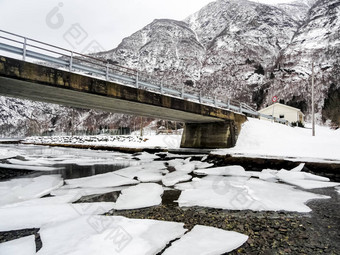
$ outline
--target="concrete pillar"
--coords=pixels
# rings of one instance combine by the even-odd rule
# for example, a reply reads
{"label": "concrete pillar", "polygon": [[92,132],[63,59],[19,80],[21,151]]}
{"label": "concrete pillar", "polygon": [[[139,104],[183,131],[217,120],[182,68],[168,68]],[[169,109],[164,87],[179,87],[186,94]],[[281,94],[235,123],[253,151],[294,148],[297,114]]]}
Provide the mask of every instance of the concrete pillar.
{"label": "concrete pillar", "polygon": [[181,144],[182,148],[229,148],[235,146],[240,127],[240,125],[235,124],[235,120],[228,120],[223,122],[205,123],[186,123],[182,137]]}

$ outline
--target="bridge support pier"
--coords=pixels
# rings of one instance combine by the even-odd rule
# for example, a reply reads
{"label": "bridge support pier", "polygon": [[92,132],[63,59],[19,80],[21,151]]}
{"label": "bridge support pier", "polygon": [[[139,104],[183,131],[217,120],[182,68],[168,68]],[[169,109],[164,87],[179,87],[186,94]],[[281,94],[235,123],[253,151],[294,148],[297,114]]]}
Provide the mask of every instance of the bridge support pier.
{"label": "bridge support pier", "polygon": [[245,120],[239,122],[232,120],[227,120],[223,122],[203,123],[186,123],[182,137],[181,144],[181,148],[208,148],[212,149],[217,148],[229,148],[235,146],[240,129],[242,124]]}

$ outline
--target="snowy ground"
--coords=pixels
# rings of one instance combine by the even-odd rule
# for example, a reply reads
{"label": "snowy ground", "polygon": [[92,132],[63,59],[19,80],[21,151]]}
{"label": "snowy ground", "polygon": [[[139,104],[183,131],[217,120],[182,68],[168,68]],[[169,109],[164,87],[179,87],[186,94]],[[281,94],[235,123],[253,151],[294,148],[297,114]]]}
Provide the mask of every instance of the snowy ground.
{"label": "snowy ground", "polygon": [[340,162],[340,130],[331,130],[330,128],[321,126],[316,126],[316,136],[312,137],[312,129],[304,128],[291,127],[280,124],[267,121],[248,118],[248,122],[244,123],[235,148],[218,150],[214,151],[213,154],[225,155],[230,154],[234,156],[264,158],[283,158],[291,160],[319,162]]}
{"label": "snowy ground", "polygon": [[[69,164],[89,165],[110,164],[122,161],[139,162],[116,171],[71,179],[63,179],[61,175],[55,174],[18,178],[0,182],[0,232],[30,228],[39,228],[43,246],[36,254],[158,254],[171,241],[178,239],[162,254],[217,254],[221,254],[235,249],[243,244],[248,237],[243,234],[211,227],[197,225],[188,233],[181,223],[150,220],[127,219],[119,216],[105,216],[101,214],[112,210],[128,210],[161,205],[164,191],[170,188],[181,192],[177,202],[180,207],[191,207],[195,206],[233,210],[309,212],[312,210],[305,204],[312,199],[326,199],[330,197],[307,191],[313,188],[334,187],[338,190],[340,183],[334,183],[327,178],[303,172],[303,164],[293,169],[281,170],[264,169],[260,172],[247,171],[240,166],[215,167],[210,163],[192,160],[188,157],[159,161],[159,156],[144,152],[137,155],[110,152],[70,149],[50,148],[45,150],[38,146],[1,146],[3,171],[31,167],[31,171],[42,170],[44,174]],[[0,254],[35,254],[35,243],[31,236],[0,244]],[[74,203],[81,198],[88,195],[109,193],[114,191],[120,192],[117,201],[107,202]],[[222,242],[227,238],[228,242]]]}

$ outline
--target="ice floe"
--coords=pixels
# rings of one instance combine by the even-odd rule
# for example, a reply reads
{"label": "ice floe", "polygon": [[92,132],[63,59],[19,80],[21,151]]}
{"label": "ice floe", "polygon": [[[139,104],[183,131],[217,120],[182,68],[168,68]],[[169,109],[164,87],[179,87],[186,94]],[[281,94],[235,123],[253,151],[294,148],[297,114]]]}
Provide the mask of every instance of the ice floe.
{"label": "ice floe", "polygon": [[36,254],[41,255],[62,255],[66,254],[79,255],[91,255],[95,254],[108,255],[114,254],[129,255],[141,255],[158,254],[171,241],[182,236],[185,232],[183,223],[168,222],[164,221],[130,219],[119,216],[92,216],[90,217],[80,217],[76,219],[56,224],[46,225],[40,229],[40,234],[43,245],[42,249]]}
{"label": "ice floe", "polygon": [[193,162],[195,163],[196,169],[202,169],[214,166],[214,164],[212,163],[197,161]]}
{"label": "ice floe", "polygon": [[173,159],[165,162],[169,165],[167,166],[173,167],[180,166],[184,164],[184,159]]}
{"label": "ice floe", "polygon": [[58,167],[40,166],[32,165],[14,164],[10,164],[0,163],[0,168],[13,169],[25,170],[36,171],[48,171],[61,170],[65,168],[63,167]]}
{"label": "ice floe", "polygon": [[250,178],[250,174],[248,174],[242,166],[235,165],[231,165],[231,166],[218,167],[212,168],[195,170],[194,173],[204,175],[216,175],[235,176],[249,176]]}
{"label": "ice floe", "polygon": [[43,205],[21,206],[5,208],[0,208],[0,231],[7,231],[23,229],[30,228],[39,228],[45,224],[50,223],[64,221],[70,219],[77,218],[82,215],[102,214],[112,209],[113,209],[114,203],[101,202],[99,203],[88,203],[66,204]]}
{"label": "ice floe", "polygon": [[199,225],[196,225],[190,232],[186,234],[178,240],[171,244],[172,245],[161,254],[166,255],[191,254],[202,254],[217,255],[224,254],[233,250],[239,247],[248,240],[248,236],[232,231],[227,231],[217,228]]}
{"label": "ice floe", "polygon": [[329,178],[316,175],[308,173],[302,172],[296,172],[288,171],[283,169],[283,170],[278,171],[276,175],[279,179],[283,180],[284,179],[293,179],[306,180],[310,180],[326,182],[330,181],[330,179]]}
{"label": "ice floe", "polygon": [[190,173],[194,171],[196,167],[195,163],[193,162],[186,162],[185,164],[179,165],[174,166],[177,172],[178,171],[184,172],[186,173]]}
{"label": "ice floe", "polygon": [[17,239],[3,243],[0,243],[0,254],[3,255],[35,255],[36,253],[35,235],[31,235],[29,236],[28,236]]}
{"label": "ice floe", "polygon": [[289,185],[269,182],[252,178],[248,179],[238,179],[227,177],[219,177],[208,176],[201,179],[195,179],[191,184],[191,188],[189,183],[176,185],[175,187],[183,190],[178,200],[179,206],[184,207],[197,206],[236,210],[245,210],[247,209],[255,211],[278,211],[283,210],[287,211],[308,212],[312,210],[304,204],[311,199],[329,198],[329,197],[299,190]]}
{"label": "ice floe", "polygon": [[172,186],[180,182],[191,180],[192,176],[187,174],[187,173],[179,171],[175,171],[170,173],[169,173],[165,175],[162,179],[162,183],[166,186]]}
{"label": "ice floe", "polygon": [[147,152],[142,152],[140,155],[134,156],[136,158],[143,161],[152,161],[152,160],[160,158],[160,157],[154,154],[151,154]]}
{"label": "ice floe", "polygon": [[118,198],[114,207],[117,210],[135,209],[149,207],[159,205],[162,201],[161,197],[164,191],[161,185],[153,183],[142,183],[135,186],[133,186],[123,190],[121,194]]}
{"label": "ice floe", "polygon": [[285,178],[281,178],[280,180],[286,183],[300,187],[304,189],[310,189],[323,188],[340,186],[340,183],[323,181],[310,180],[302,179]]}
{"label": "ice floe", "polygon": [[300,164],[296,167],[290,170],[292,172],[301,172],[305,165],[305,163],[302,163]]}
{"label": "ice floe", "polygon": [[340,194],[340,187],[337,187],[336,189],[339,194]]}
{"label": "ice floe", "polygon": [[5,148],[0,148],[0,160],[6,159],[13,158],[19,155],[19,153],[14,150],[10,150]]}
{"label": "ice floe", "polygon": [[64,196],[69,195],[74,197],[78,197],[93,195],[98,195],[117,191],[121,191],[123,189],[128,187],[126,186],[121,186],[110,188],[70,188],[73,186],[66,185],[58,189],[54,190],[50,193],[53,196]]}
{"label": "ice floe", "polygon": [[50,193],[51,191],[60,187],[63,185],[63,181],[60,175],[44,175],[39,177],[31,178],[20,178],[9,180],[11,181],[0,182],[0,206],[8,204],[15,203],[23,201],[41,197]]}
{"label": "ice floe", "polygon": [[115,174],[129,178],[134,179],[132,178],[137,178],[139,181],[144,182],[157,182],[162,180],[164,174],[168,173],[168,170],[166,170],[166,167],[163,162],[156,162],[158,161],[150,163],[145,163],[137,166],[133,166],[125,168],[115,171]]}
{"label": "ice floe", "polygon": [[4,205],[0,207],[0,208],[19,207],[35,206],[44,205],[48,205],[63,204],[75,202],[81,198],[81,194],[70,194],[66,195],[53,197],[50,197],[38,198],[16,203]]}
{"label": "ice floe", "polygon": [[97,188],[114,187],[126,185],[136,184],[140,182],[111,172],[108,173],[95,175],[93,176],[86,177],[74,179],[65,180],[66,184],[70,185],[74,188],[79,188],[77,187],[86,188]]}

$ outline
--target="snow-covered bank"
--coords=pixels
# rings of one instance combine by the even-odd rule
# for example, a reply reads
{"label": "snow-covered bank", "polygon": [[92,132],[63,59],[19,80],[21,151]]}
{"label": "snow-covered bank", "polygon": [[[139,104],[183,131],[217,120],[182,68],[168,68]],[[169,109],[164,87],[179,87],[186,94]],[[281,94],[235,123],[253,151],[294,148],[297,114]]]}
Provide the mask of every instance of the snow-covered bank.
{"label": "snow-covered bank", "polygon": [[100,135],[96,136],[43,136],[27,137],[24,141],[25,143],[42,144],[74,144],[78,145],[101,146],[113,147],[126,148],[156,148],[175,149],[180,147],[181,135],[173,135],[175,134],[167,135],[159,135],[153,134],[151,135],[147,135],[142,137],[133,135],[115,136]]}
{"label": "snow-covered bank", "polygon": [[217,150],[212,152],[213,154],[222,155],[229,154],[233,156],[265,158],[279,158],[309,162],[316,162],[335,161],[340,162],[340,130],[332,130],[328,127],[316,126],[316,136],[313,138],[311,129],[303,128],[291,127],[267,121],[248,118],[247,122],[243,124],[236,146],[234,148]]}
{"label": "snow-covered bank", "polygon": [[[212,154],[219,155],[224,155],[229,154],[235,157],[276,158],[308,162],[325,162],[340,163],[340,130],[332,130],[328,127],[316,126],[316,136],[312,137],[312,131],[308,128],[303,128],[291,127],[280,124],[258,119],[249,118],[243,125],[235,147],[228,149],[221,149],[212,151]],[[140,137],[138,136],[71,136],[39,137],[29,137],[25,139],[25,143],[46,144],[69,144],[125,148],[147,148],[180,149],[181,135],[152,135]]]}

